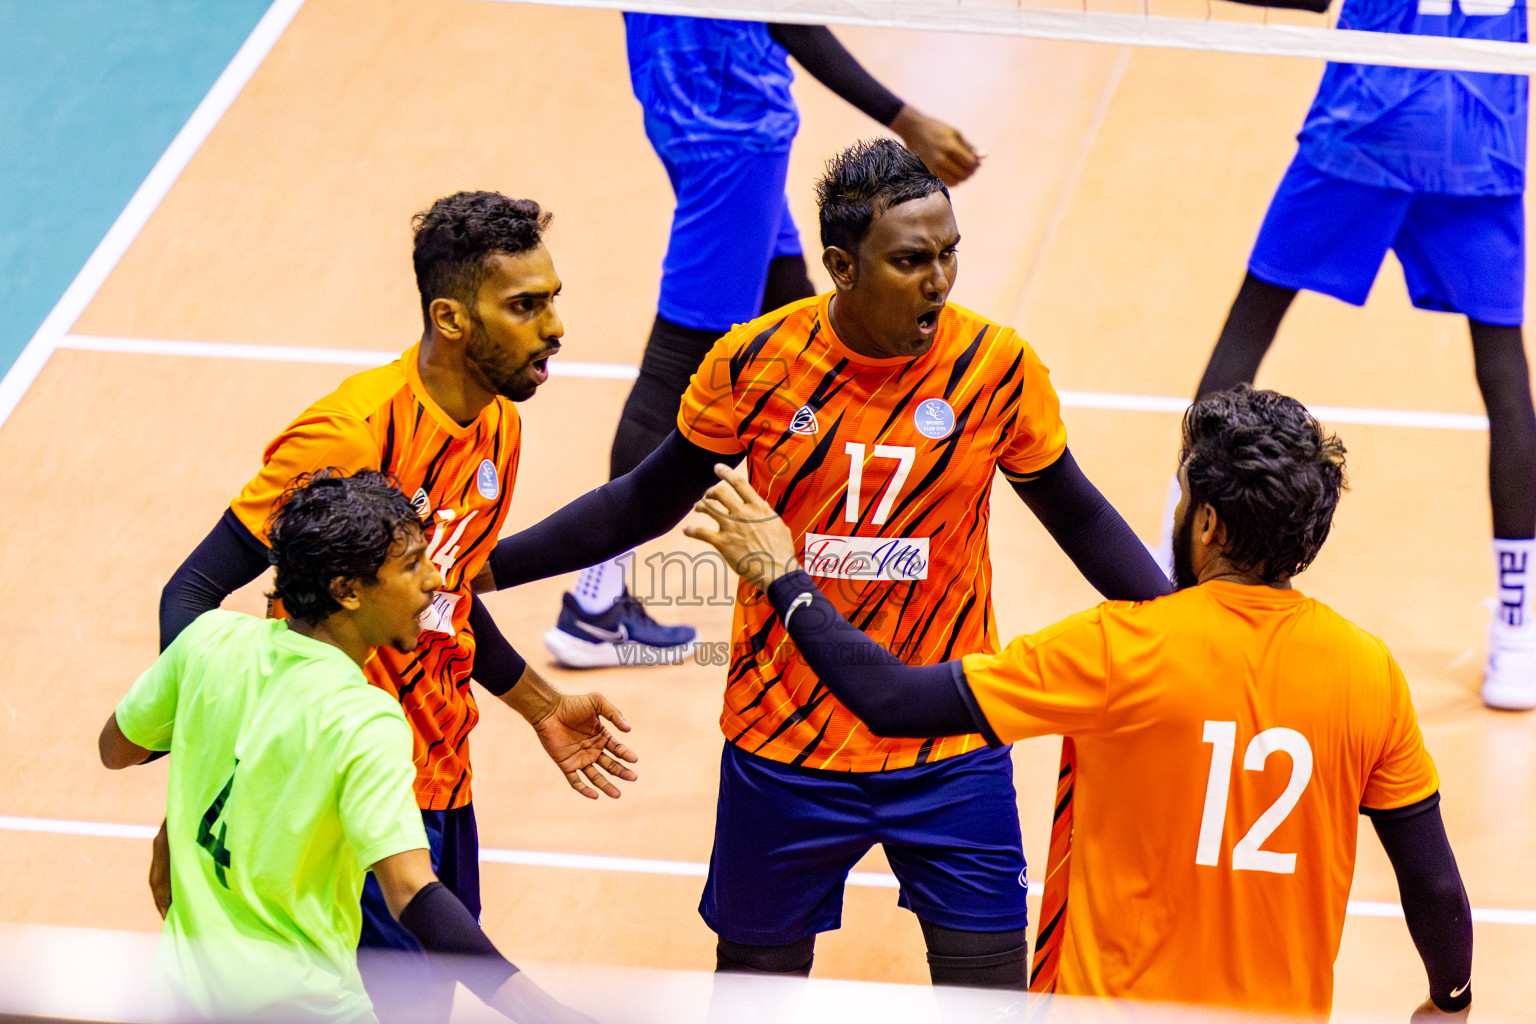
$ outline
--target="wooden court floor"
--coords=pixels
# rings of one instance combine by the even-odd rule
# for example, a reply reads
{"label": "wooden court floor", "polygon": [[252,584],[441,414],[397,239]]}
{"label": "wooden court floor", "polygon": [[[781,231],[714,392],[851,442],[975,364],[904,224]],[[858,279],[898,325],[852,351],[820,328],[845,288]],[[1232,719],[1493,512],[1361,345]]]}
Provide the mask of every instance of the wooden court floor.
{"label": "wooden court floor", "polygon": [[[650,322],[672,200],[629,91],[618,15],[460,0],[309,0],[74,325],[74,336],[387,351],[409,346],[421,329],[409,257],[409,216],[443,193],[480,187],[536,198],[556,214],[548,241],[565,284],[566,363],[636,364]],[[932,34],[839,30],[851,49],[908,102],[958,125],[991,156],[953,198],[963,238],[956,301],[1021,329],[1067,393],[1188,396],[1242,276],[1247,251],[1322,69],[1314,62]],[[55,353],[0,431],[0,458],[9,482],[0,594],[17,633],[0,655],[0,734],[12,760],[0,816],[149,825],[163,812],[161,766],[112,775],[97,767],[93,739],[118,696],[154,657],[159,588],[251,474],[270,435],[354,369],[342,365],[68,350]],[[1444,812],[1475,908],[1527,912],[1478,923],[1475,989],[1482,1013],[1520,1020],[1535,996],[1536,717],[1486,712],[1476,697],[1492,579],[1482,431],[1341,423],[1353,482],[1324,555],[1298,584],[1384,638],[1404,665],[1443,784]],[[489,700],[473,743],[480,833],[485,848],[698,863],[708,859],[719,736],[720,669],[685,668],[549,674],[567,688],[601,688],[630,715],[641,776],[616,803],[575,797],[514,717]],[[1304,294],[1260,379],[1316,405],[1478,415],[1464,320],[1412,310],[1391,258],[1364,310]],[[687,874],[485,863],[485,925],[514,959],[707,970],[713,939],[695,914],[701,879]],[[150,931],[158,925],[142,880],[149,849],[143,840],[0,829],[0,920]],[[525,448],[508,530],[529,524],[605,478],[609,443],[628,381],[558,375],[524,406]],[[1065,413],[1077,459],[1139,532],[1156,532],[1176,448],[1175,414],[1085,407],[1072,399]],[[999,623],[1008,637],[1092,603],[1094,594],[1004,487],[991,528]],[[842,929],[821,938],[816,971],[828,977],[917,982],[927,979],[918,928],[889,887],[849,887]],[[1340,1010],[1411,1010],[1426,984],[1401,919],[1350,916],[1337,971]],[[875,126],[804,76],[796,85],[804,116],[789,183],[793,212],[815,253],[811,185],[822,159]],[[1031,865],[1043,866],[1057,743],[1036,740],[1015,748],[1020,811]],[[489,604],[515,645],[538,661],[565,580],[493,596]],[[1394,902],[1391,870],[1366,827],[1353,898]],[[658,618],[695,622],[706,640],[728,640],[727,607],[655,608]],[[640,553],[698,550],[675,533]],[[255,585],[229,603],[259,612]],[[877,851],[860,870],[886,871]]]}

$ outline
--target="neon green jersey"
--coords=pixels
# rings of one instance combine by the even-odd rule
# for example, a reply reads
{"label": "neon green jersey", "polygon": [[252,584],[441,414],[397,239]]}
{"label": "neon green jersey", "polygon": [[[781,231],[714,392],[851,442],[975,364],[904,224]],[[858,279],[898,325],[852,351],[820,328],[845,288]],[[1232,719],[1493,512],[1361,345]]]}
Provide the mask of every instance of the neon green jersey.
{"label": "neon green jersey", "polygon": [[373,1014],[355,964],[361,921],[359,899],[367,867],[388,856],[428,846],[412,789],[411,734],[397,702],[367,683],[361,670],[338,648],[291,631],[288,624],[215,609],[197,618],[132,687],[116,710],[117,722],[127,739],[150,750],[176,749],[169,761],[167,816],[173,902],[162,933],[156,967],[169,1010],[209,1017],[303,1017],[321,1020],[372,1020]]}

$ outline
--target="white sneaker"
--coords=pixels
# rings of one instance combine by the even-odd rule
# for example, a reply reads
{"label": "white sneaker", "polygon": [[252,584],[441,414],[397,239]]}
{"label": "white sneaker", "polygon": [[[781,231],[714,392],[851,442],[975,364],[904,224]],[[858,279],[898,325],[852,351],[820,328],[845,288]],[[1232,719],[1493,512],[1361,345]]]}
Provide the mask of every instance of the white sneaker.
{"label": "white sneaker", "polygon": [[1490,625],[1488,654],[1481,694],[1483,701],[1488,707],[1501,710],[1522,711],[1536,709],[1536,627],[1512,629],[1497,621]]}

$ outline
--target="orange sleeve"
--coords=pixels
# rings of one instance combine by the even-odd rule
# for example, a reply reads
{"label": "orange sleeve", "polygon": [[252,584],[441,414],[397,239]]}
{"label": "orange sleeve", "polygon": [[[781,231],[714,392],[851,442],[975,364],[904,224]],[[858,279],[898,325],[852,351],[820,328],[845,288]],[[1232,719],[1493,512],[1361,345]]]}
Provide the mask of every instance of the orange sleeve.
{"label": "orange sleeve", "polygon": [[382,454],[366,423],[345,415],[310,409],[270,443],[264,454],[262,468],[231,504],[231,509],[244,526],[266,544],[266,525],[275,505],[295,478],[304,473],[332,467],[350,474],[362,469],[380,470]]}
{"label": "orange sleeve", "polygon": [[730,455],[742,452],[745,448],[737,434],[737,422],[731,366],[731,332],[721,337],[708,352],[681,399],[677,419],[677,427],[682,436],[693,444],[718,454]]}
{"label": "orange sleeve", "polygon": [[1406,681],[1399,666],[1389,655],[1390,693],[1385,743],[1368,779],[1361,800],[1361,807],[1377,810],[1389,810],[1412,805],[1430,797],[1440,789],[1437,770],[1424,745]]}
{"label": "orange sleeve", "polygon": [[1039,472],[1056,462],[1065,450],[1067,442],[1066,427],[1061,417],[1059,397],[1051,384],[1049,371],[1030,346],[1021,342],[1023,349],[1022,393],[1015,416],[1015,431],[1010,443],[998,462],[1005,475],[1012,477],[1026,477]]}
{"label": "orange sleeve", "polygon": [[973,653],[962,658],[963,671],[977,704],[998,738],[1004,742],[1050,734],[1070,735],[1095,729],[1102,723],[1108,701],[1109,658],[1101,606],[1077,614],[1035,634],[1017,637],[998,654]]}

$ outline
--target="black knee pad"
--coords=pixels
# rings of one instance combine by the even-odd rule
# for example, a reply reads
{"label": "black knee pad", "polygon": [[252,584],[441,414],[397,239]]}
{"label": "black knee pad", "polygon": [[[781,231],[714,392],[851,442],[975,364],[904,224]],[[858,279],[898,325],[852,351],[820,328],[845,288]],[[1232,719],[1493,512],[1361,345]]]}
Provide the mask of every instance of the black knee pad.
{"label": "black knee pad", "polygon": [[639,374],[626,401],[610,454],[610,479],[623,475],[643,461],[674,428],[681,397],[704,357],[722,332],[681,327],[657,315],[642,358]]}
{"label": "black knee pad", "polygon": [[794,943],[773,946],[739,944],[720,938],[717,943],[717,972],[809,976],[814,954],[815,936],[811,935]]}
{"label": "black knee pad", "polygon": [[768,313],[792,302],[815,295],[815,290],[808,276],[807,266],[803,255],[779,256],[770,261],[760,313]]}
{"label": "black knee pad", "polygon": [[928,952],[927,956],[932,984],[1022,990],[1027,987],[1027,943],[1023,929],[1001,932],[961,931],[920,921]]}

